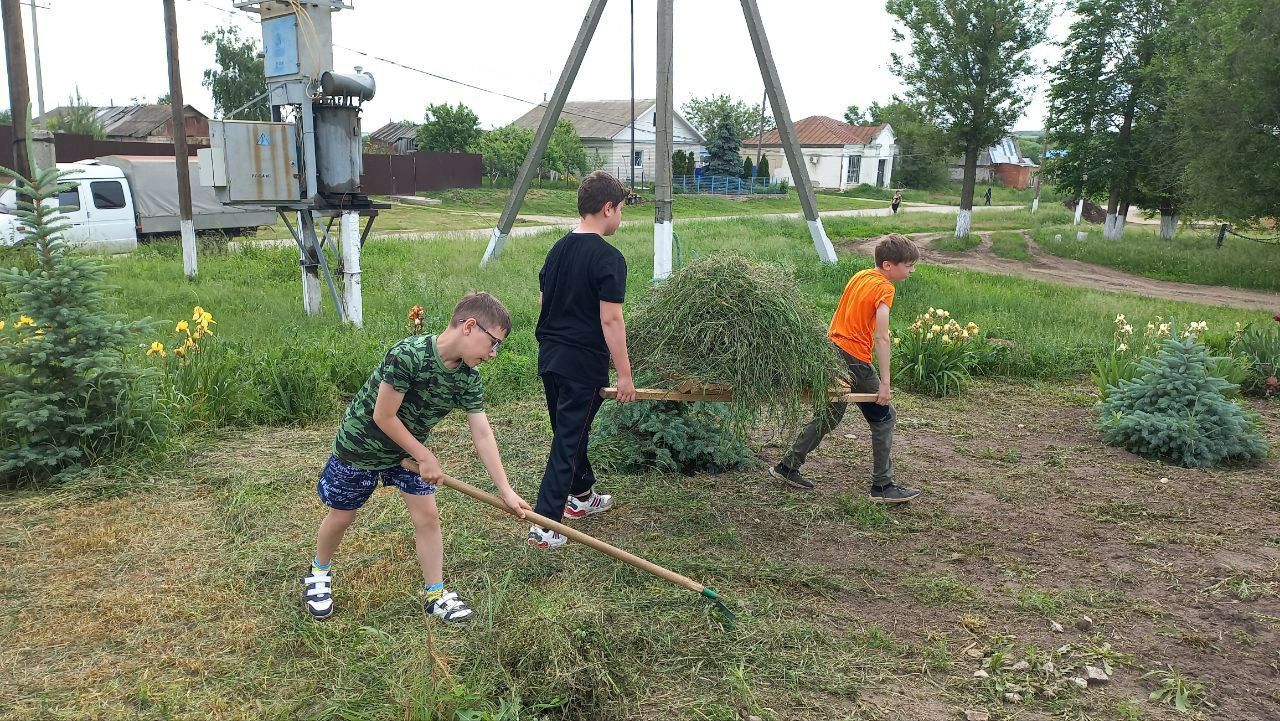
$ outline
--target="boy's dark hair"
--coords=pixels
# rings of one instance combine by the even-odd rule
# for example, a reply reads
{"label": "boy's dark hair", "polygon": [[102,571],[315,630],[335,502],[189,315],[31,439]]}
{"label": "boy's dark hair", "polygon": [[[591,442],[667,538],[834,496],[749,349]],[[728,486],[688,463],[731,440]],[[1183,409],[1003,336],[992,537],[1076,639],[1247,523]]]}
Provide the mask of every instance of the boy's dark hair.
{"label": "boy's dark hair", "polygon": [[578,200],[577,205],[580,216],[585,216],[599,213],[607,202],[619,206],[627,199],[629,192],[618,179],[604,171],[596,171],[589,174],[582,179],[578,191]]}
{"label": "boy's dark hair", "polygon": [[486,292],[471,292],[464,296],[454,308],[451,318],[451,324],[461,323],[472,317],[488,329],[494,330],[501,328],[509,333],[512,329],[509,311],[505,307],[496,297]]}
{"label": "boy's dark hair", "polygon": [[874,257],[877,269],[886,261],[898,263],[919,261],[920,251],[914,242],[903,235],[897,233],[893,233],[886,236],[875,246]]}

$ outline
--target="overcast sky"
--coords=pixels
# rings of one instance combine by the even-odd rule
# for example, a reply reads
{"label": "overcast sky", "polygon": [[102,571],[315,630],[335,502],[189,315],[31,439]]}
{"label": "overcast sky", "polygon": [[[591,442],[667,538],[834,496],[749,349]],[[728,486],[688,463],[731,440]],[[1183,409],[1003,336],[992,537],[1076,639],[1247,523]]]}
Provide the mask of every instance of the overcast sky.
{"label": "overcast sky", "polygon": [[[354,0],[354,9],[335,13],[335,69],[342,73],[359,64],[376,76],[377,96],[365,104],[364,129],[369,132],[390,120],[421,120],[426,104],[463,102],[476,111],[484,128],[506,124],[525,112],[530,105],[427,76],[352,52],[360,51],[480,87],[537,102],[552,91],[587,6],[587,0]],[[758,0],[794,120],[816,114],[840,118],[848,105],[887,101],[901,86],[888,70],[892,21],[881,0]],[[46,110],[63,104],[76,89],[90,105],[152,102],[168,90],[161,0],[38,0],[39,32]],[[735,0],[678,0],[675,4],[674,90],[677,107],[691,97],[722,93],[759,103],[763,89],[739,2]],[[212,116],[213,100],[201,83],[202,71],[214,65],[212,48],[201,43],[200,34],[217,26],[234,25],[256,39],[260,34],[255,15],[233,10],[233,0],[177,0],[181,70],[186,101]],[[629,0],[609,2],[570,96],[573,100],[619,99],[629,97]],[[636,0],[636,97],[653,97],[656,0]],[[1016,130],[1042,128],[1045,108],[1042,80]],[[35,57],[28,0],[22,0],[28,57]],[[1057,58],[1057,50],[1044,46],[1035,57],[1044,64]],[[1067,25],[1059,15],[1050,28],[1050,37],[1061,38]],[[28,59],[33,108],[36,104],[35,64]],[[3,104],[7,105],[7,78],[0,77]]]}

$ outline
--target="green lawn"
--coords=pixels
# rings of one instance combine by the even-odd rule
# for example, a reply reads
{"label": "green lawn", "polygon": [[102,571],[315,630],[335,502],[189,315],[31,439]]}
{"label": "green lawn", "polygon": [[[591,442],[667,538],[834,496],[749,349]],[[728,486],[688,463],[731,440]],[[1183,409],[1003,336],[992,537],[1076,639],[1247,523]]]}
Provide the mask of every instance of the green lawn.
{"label": "green lawn", "polygon": [[992,246],[992,252],[996,255],[1001,257],[1019,260],[1031,260],[1031,256],[1028,251],[1026,237],[1020,232],[1006,232],[993,232],[991,236]]}
{"label": "green lawn", "polygon": [[[678,218],[683,218],[800,212],[799,198],[793,191],[785,197],[751,197],[740,199],[710,195],[676,194],[673,200],[674,215]],[[509,189],[479,188],[424,192],[424,196],[440,199],[444,210],[463,210],[493,212],[501,212],[509,194]],[[520,212],[530,215],[577,217],[577,195],[575,190],[531,188],[527,193]],[[822,193],[817,194],[819,210],[845,210],[887,206],[885,202]],[[624,219],[652,216],[652,205],[647,203],[624,210]]]}
{"label": "green lawn", "polygon": [[[477,215],[459,212],[451,212],[441,207],[424,207],[392,203],[389,209],[381,210],[374,223],[374,233],[385,232],[414,231],[431,232],[491,228],[496,224],[496,219],[486,215]],[[254,237],[262,239],[290,237],[287,229],[278,217],[274,225],[261,228]],[[518,217],[516,225],[523,226],[543,224]],[[337,225],[335,221],[333,233],[337,233]]]}
{"label": "green lawn", "polygon": [[[1040,227],[1034,233],[1034,240],[1041,249],[1051,254],[1111,267],[1135,274],[1158,279],[1208,285],[1217,285],[1280,292],[1280,246],[1263,244],[1229,236],[1221,249],[1216,246],[1216,234],[1208,230],[1181,229],[1172,241],[1159,240],[1157,227],[1128,224],[1121,242],[1103,240],[1099,227],[1092,226],[1086,241],[1076,241],[1076,226],[1065,225]],[[1061,242],[1053,239],[1061,234]]]}

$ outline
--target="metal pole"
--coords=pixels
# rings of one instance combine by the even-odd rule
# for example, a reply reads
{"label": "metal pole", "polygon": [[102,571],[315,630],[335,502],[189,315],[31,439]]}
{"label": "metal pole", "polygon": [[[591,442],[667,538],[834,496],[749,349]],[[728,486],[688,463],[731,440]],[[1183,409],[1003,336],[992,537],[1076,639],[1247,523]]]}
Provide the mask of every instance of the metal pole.
{"label": "metal pole", "polygon": [[800,148],[765,31],[764,25],[755,0],[741,0],[742,6],[768,98],[772,106],[782,145],[812,238],[821,261],[825,263],[836,263],[836,255],[818,214],[813,187]]}
{"label": "metal pole", "polygon": [[185,133],[185,116],[179,62],[176,13],[174,0],[163,0],[169,77],[172,131],[179,205],[181,242],[184,273],[189,280],[197,276],[197,260],[196,241],[192,216],[192,205],[189,166]]}
{"label": "metal pole", "polygon": [[514,185],[481,262],[483,266],[500,255],[527,191],[534,172],[541,161],[555,126],[595,31],[607,0],[591,0],[590,4],[554,92],[548,103],[531,147],[519,171]]}
{"label": "metal pole", "polygon": [[672,271],[673,212],[672,167],[672,157],[674,149],[673,126],[673,10],[674,0],[657,0],[657,37],[656,118],[655,171],[654,279],[659,280],[669,277]]}
{"label": "metal pole", "polygon": [[31,11],[33,37],[34,65],[36,81],[38,114],[41,119],[39,127],[44,127],[44,120],[45,108],[43,94],[41,59],[38,31],[38,8],[35,0],[29,0]]}
{"label": "metal pole", "polygon": [[26,56],[19,0],[0,0],[0,20],[3,26],[11,112],[14,138],[13,143],[14,171],[29,179],[34,174],[27,151],[27,137],[26,128],[30,102],[26,63]]}

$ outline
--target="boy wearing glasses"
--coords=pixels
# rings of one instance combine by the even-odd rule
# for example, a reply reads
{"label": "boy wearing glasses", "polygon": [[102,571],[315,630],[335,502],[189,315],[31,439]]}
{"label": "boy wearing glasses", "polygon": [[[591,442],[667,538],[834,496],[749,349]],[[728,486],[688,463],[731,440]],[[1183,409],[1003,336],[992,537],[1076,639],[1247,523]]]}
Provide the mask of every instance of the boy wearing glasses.
{"label": "boy wearing glasses", "polygon": [[[586,451],[591,425],[601,404],[600,389],[608,385],[610,358],[617,369],[617,401],[628,402],[636,397],[628,355],[622,309],[628,270],[623,254],[603,239],[617,231],[629,192],[618,179],[599,170],[584,177],[578,191],[579,226],[553,245],[539,274],[540,314],[535,334],[539,344],[538,372],[543,381],[553,440],[535,508],[538,514],[557,520],[572,521],[607,511],[613,503],[612,496],[598,493]],[[563,546],[568,540],[560,534],[533,524],[526,542],[543,550]]]}
{"label": "boy wearing glasses", "polygon": [[[304,579],[303,605],[315,619],[326,619],[333,613],[331,561],[346,531],[378,485],[395,486],[406,503],[414,526],[416,551],[422,570],[425,594],[424,611],[451,624],[469,620],[474,613],[456,593],[445,590],[443,580],[443,548],[440,521],[434,494],[444,476],[437,458],[424,443],[433,427],[453,409],[465,410],[476,451],[507,506],[521,518],[529,507],[510,487],[484,407],[482,381],[475,368],[495,356],[512,325],[507,309],[489,293],[470,293],[454,308],[448,328],[437,335],[415,335],[396,343],[347,408],[316,490],[329,511],[317,531],[317,543],[309,574]],[[419,474],[401,468],[400,461],[412,457],[418,464]]]}

